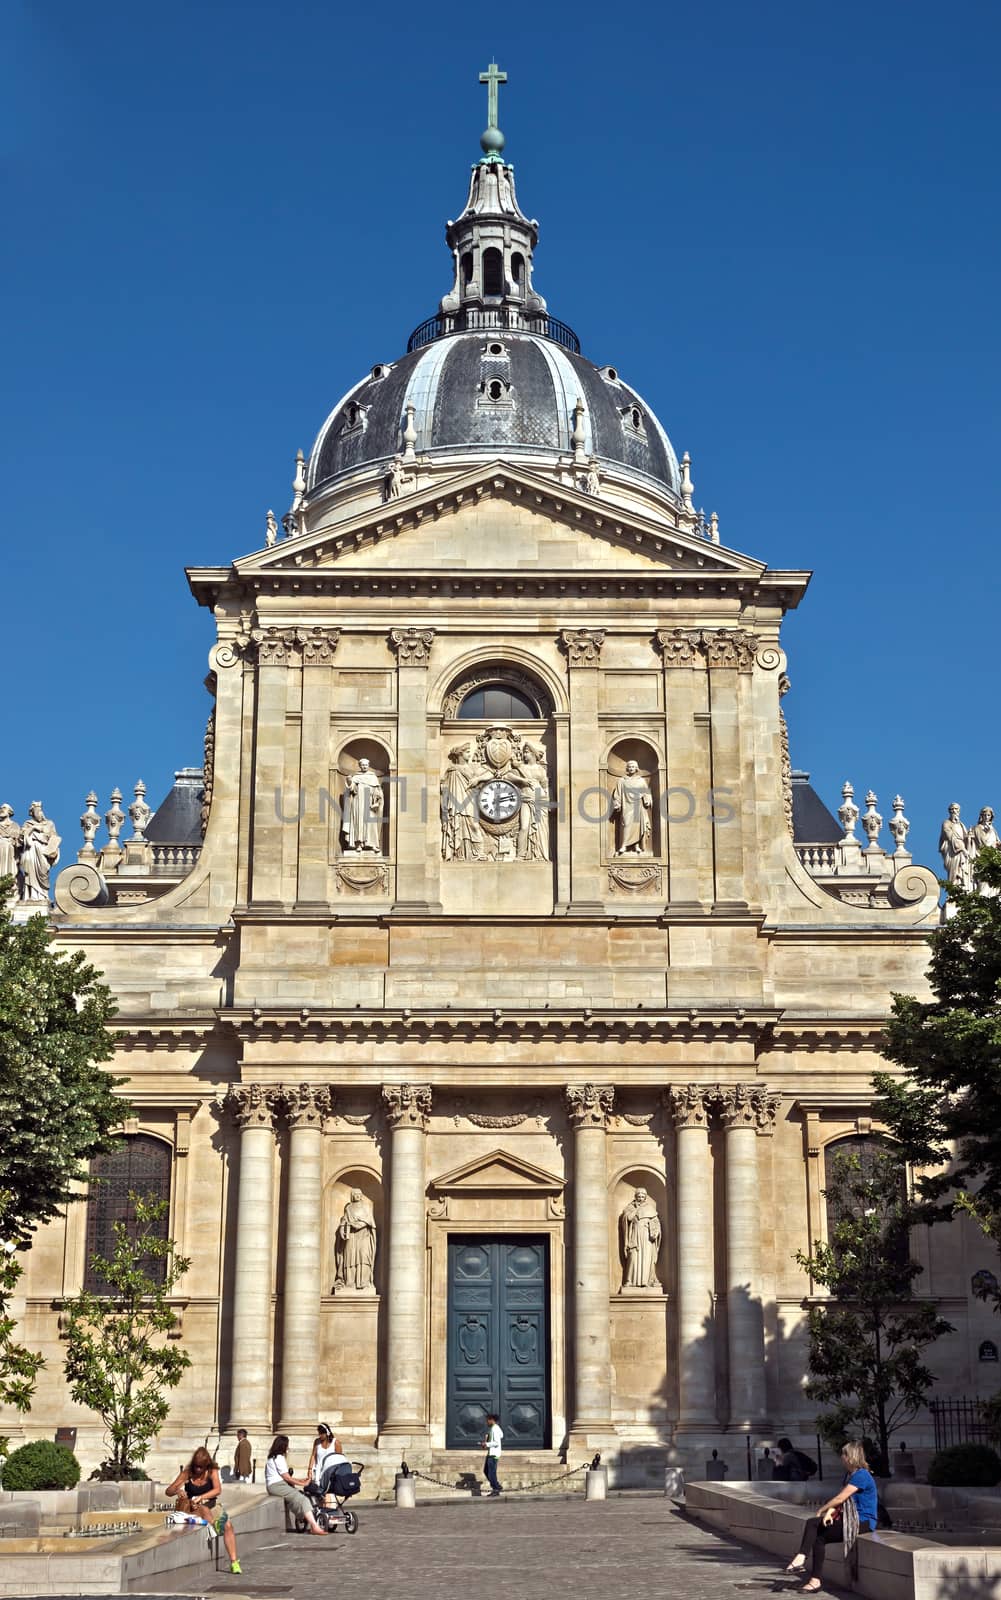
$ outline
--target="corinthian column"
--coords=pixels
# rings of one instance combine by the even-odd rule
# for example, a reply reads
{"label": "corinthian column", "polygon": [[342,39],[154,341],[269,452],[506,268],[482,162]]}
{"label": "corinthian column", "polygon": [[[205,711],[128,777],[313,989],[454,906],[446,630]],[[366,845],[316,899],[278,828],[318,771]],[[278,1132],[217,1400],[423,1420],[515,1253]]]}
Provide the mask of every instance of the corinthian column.
{"label": "corinthian column", "polygon": [[726,1270],[730,1428],[758,1428],[765,1423],[767,1410],[764,1358],[764,1331],[760,1288],[758,1136],[772,1131],[779,1098],[756,1084],[739,1084],[721,1091],[721,1113],[726,1132]]}
{"label": "corinthian column", "polygon": [[615,1100],[612,1086],[571,1085],[565,1088],[569,1119],[574,1131],[573,1231],[574,1357],[575,1384],[571,1430],[575,1435],[611,1432],[611,1363],[609,1313],[609,1258],[607,1198],[606,1127]]}
{"label": "corinthian column", "polygon": [[226,1100],[240,1128],[240,1142],[233,1305],[231,1377],[229,1418],[231,1426],[243,1426],[253,1433],[268,1433],[272,1425],[272,1335],[274,1128],[277,1090],[254,1083],[233,1087]]}
{"label": "corinthian column", "polygon": [[426,1309],[425,1280],[425,1146],[431,1103],[431,1086],[403,1084],[383,1087],[382,1096],[387,1121],[391,1130],[385,1373],[386,1414],[379,1434],[411,1437],[427,1434],[427,1407],[425,1365]]}
{"label": "corinthian column", "polygon": [[289,1123],[288,1194],[285,1221],[285,1273],[284,1278],[280,1426],[287,1433],[307,1432],[314,1424],[317,1408],[317,1363],[307,1355],[319,1349],[321,1281],[320,1226],[322,1191],[322,1124],[332,1105],[330,1090],[303,1084],[283,1096]]}
{"label": "corinthian column", "polygon": [[697,1084],[670,1088],[665,1099],[676,1126],[679,1380],[679,1427],[698,1431],[718,1426],[715,1403],[715,1343],[713,1317],[713,1194],[708,1132],[711,1091]]}

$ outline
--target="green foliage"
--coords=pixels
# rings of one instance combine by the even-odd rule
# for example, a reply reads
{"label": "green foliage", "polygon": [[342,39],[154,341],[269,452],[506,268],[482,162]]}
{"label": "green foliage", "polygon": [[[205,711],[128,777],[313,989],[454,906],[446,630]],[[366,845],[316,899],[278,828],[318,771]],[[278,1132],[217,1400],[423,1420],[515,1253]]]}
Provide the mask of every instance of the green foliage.
{"label": "green foliage", "polygon": [[948,899],[955,912],[932,936],[928,976],[934,999],[924,1002],[911,996],[895,995],[892,1016],[887,1026],[883,1054],[907,1074],[902,1082],[883,1072],[874,1077],[880,1114],[901,1145],[903,1155],[914,1164],[939,1169],[919,1177],[915,1185],[923,1222],[936,1222],[952,1216],[958,1198],[994,1241],[1001,1244],[1001,850],[989,849],[979,855],[975,876],[995,894],[977,894],[948,886]]}
{"label": "green foliage", "polygon": [[90,1477],[92,1481],[110,1482],[133,1481],[150,1481],[147,1473],[141,1468],[135,1466],[122,1468],[112,1457],[101,1462],[99,1466],[91,1472]]}
{"label": "green foliage", "polygon": [[113,1038],[107,1026],[115,1011],[113,995],[81,953],[53,952],[47,919],[35,916],[16,926],[5,904],[12,880],[0,878],[0,1129],[0,1196],[6,1197],[4,1232],[18,1244],[26,1242],[34,1225],[56,1216],[86,1173],[88,1159],[113,1145],[110,1135],[127,1109],[113,1091],[121,1083],[98,1065],[113,1056]]}
{"label": "green foliage", "polygon": [[35,1441],[20,1447],[11,1454],[2,1470],[4,1491],[60,1490],[74,1487],[80,1480],[80,1465],[74,1453],[64,1446],[47,1441]]}
{"label": "green foliage", "polygon": [[167,1338],[178,1325],[168,1300],[191,1261],[175,1255],[174,1240],[159,1238],[156,1225],[167,1213],[166,1201],[131,1194],[136,1225],[130,1238],[130,1224],[114,1223],[115,1246],[111,1258],[91,1257],[92,1268],[109,1287],[106,1296],[85,1291],[67,1305],[65,1370],[72,1399],[99,1413],[113,1444],[108,1473],[126,1479],[136,1464],[142,1461],[170,1411],[167,1391],[176,1386],[192,1361],[185,1351]]}
{"label": "green foliage", "polygon": [[[8,1314],[9,1303],[23,1270],[13,1240],[0,1244],[0,1403],[21,1412],[29,1411],[38,1373],[44,1365],[43,1357],[15,1341],[13,1336],[16,1325],[15,1319]],[[4,1197],[0,1196],[0,1239],[3,1234]]]}
{"label": "green foliage", "polygon": [[837,1157],[826,1197],[831,1225],[827,1243],[818,1243],[812,1256],[799,1252],[795,1258],[815,1282],[828,1291],[830,1298],[809,1312],[809,1396],[829,1408],[817,1418],[817,1427],[827,1442],[839,1447],[846,1438],[871,1435],[886,1462],[892,1435],[911,1421],[926,1401],[935,1376],[924,1364],[920,1352],[952,1328],[931,1304],[913,1302],[913,1286],[922,1269],[908,1257],[908,1233],[915,1220],[896,1153],[877,1154],[866,1174],[856,1153]]}
{"label": "green foliage", "polygon": [[930,1485],[956,1487],[995,1487],[1001,1480],[1001,1456],[992,1448],[979,1444],[961,1444],[944,1449],[935,1455],[928,1468],[927,1480]]}

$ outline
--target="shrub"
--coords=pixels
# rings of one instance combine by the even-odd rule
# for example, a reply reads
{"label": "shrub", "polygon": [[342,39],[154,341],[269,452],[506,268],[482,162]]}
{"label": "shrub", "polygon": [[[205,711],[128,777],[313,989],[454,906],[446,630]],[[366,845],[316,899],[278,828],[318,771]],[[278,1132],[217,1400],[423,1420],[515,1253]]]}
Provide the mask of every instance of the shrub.
{"label": "shrub", "polygon": [[23,1491],[72,1488],[80,1481],[80,1465],[73,1452],[64,1446],[46,1441],[37,1441],[25,1445],[14,1451],[8,1459],[3,1470],[3,1484],[6,1491]]}
{"label": "shrub", "polygon": [[937,1453],[930,1464],[927,1475],[928,1484],[935,1486],[972,1487],[995,1487],[1001,1480],[1001,1457],[993,1448],[979,1444],[965,1444],[949,1447]]}
{"label": "shrub", "polygon": [[124,1465],[110,1458],[105,1460],[91,1472],[90,1479],[105,1482],[140,1481],[149,1481],[148,1475],[141,1467]]}

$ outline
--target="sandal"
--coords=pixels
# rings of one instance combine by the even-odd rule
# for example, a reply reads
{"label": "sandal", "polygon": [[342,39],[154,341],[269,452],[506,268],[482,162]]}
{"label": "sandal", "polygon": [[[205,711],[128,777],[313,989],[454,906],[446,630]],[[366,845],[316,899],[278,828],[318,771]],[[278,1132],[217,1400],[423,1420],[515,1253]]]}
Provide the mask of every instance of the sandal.
{"label": "sandal", "polygon": [[805,1568],[806,1564],[805,1557],[800,1558],[794,1558],[784,1569],[787,1574],[805,1573]]}
{"label": "sandal", "polygon": [[804,1594],[815,1593],[821,1590],[822,1584],[819,1579],[811,1577],[807,1582],[797,1588],[796,1592]]}

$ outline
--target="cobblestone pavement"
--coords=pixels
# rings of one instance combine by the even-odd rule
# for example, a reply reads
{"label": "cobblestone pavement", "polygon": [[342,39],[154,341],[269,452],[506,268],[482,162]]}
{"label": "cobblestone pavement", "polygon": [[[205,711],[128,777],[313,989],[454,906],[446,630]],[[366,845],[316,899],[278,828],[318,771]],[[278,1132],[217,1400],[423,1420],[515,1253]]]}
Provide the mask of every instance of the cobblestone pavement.
{"label": "cobblestone pavement", "polygon": [[259,1597],[263,1600],[333,1600],[334,1595],[360,1600],[623,1600],[752,1600],[795,1593],[795,1581],[782,1573],[776,1560],[698,1526],[661,1495],[630,1494],[595,1505],[576,1499],[508,1500],[429,1504],[411,1512],[357,1502],[361,1527],[353,1538],[339,1531],[324,1540],[290,1535],[278,1546],[247,1553],[241,1578],[220,1573],[211,1584],[188,1588],[186,1593]]}

